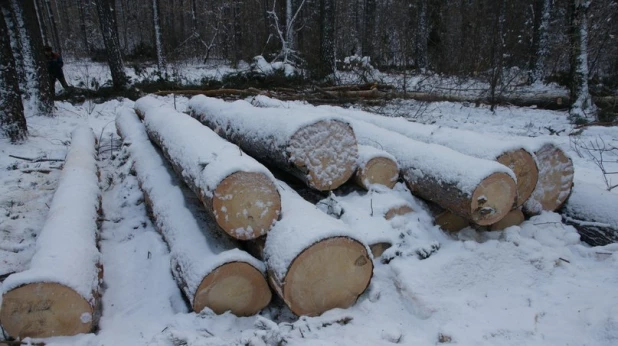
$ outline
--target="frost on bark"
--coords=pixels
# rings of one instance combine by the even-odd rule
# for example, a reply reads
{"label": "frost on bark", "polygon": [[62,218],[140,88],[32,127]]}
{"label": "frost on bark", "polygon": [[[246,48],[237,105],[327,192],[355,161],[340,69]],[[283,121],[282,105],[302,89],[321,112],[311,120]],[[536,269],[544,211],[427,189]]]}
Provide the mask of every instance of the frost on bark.
{"label": "frost on bark", "polygon": [[417,68],[422,69],[427,68],[428,62],[428,37],[429,33],[428,26],[428,0],[417,0],[418,21],[416,35],[415,59]]}
{"label": "frost on bark", "polygon": [[160,21],[160,11],[159,0],[152,0],[153,16],[153,21],[155,36],[155,42],[157,57],[157,63],[158,71],[162,72],[166,70],[166,63],[163,51],[161,34]]}
{"label": "frost on bark", "polygon": [[2,134],[10,138],[11,142],[17,142],[27,137],[27,128],[26,121],[19,91],[15,60],[12,52],[9,31],[4,19],[4,16],[0,15],[0,127]]}
{"label": "frost on bark", "polygon": [[13,25],[16,31],[14,36],[19,40],[19,44],[13,45],[14,53],[17,46],[21,49],[21,58],[23,62],[23,66],[25,81],[24,97],[29,101],[31,111],[35,114],[52,116],[54,105],[50,79],[46,65],[46,61],[43,50],[43,43],[40,34],[40,30],[36,16],[36,12],[34,4],[34,0],[7,0],[10,4],[10,16],[14,22]]}
{"label": "frost on bark", "polygon": [[318,74],[318,78],[323,78],[335,72],[335,0],[320,0],[320,66]]}
{"label": "frost on bark", "polygon": [[549,33],[552,5],[552,0],[536,0],[534,9],[535,15],[531,50],[529,66],[530,70],[530,83],[534,83],[538,80],[542,80],[544,76],[545,64],[549,51],[549,46],[550,42]]}
{"label": "frost on bark", "polygon": [[108,63],[110,68],[114,89],[120,90],[125,89],[128,83],[128,79],[124,70],[124,65],[120,48],[117,28],[114,15],[112,11],[110,0],[96,0],[96,5],[104,43],[107,54]]}
{"label": "frost on bark", "polygon": [[593,106],[588,86],[589,71],[588,64],[588,23],[587,18],[590,1],[586,0],[572,0],[571,5],[571,33],[570,76],[570,96],[573,101],[570,112],[573,117],[586,117],[593,113]]}

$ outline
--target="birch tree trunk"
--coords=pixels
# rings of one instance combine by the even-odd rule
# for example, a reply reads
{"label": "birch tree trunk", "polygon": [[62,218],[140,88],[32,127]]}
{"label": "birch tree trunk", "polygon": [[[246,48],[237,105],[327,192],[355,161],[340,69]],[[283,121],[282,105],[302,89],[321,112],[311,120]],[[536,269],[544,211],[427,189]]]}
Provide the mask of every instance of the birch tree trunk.
{"label": "birch tree trunk", "polygon": [[11,50],[11,45],[8,28],[3,17],[0,12],[0,59],[3,63],[0,66],[0,124],[1,132],[9,138],[14,143],[26,139],[28,134],[24,111],[20,95],[15,60]]}
{"label": "birch tree trunk", "polygon": [[538,80],[542,80],[544,76],[545,63],[549,52],[549,32],[552,4],[552,0],[535,0],[535,10],[536,16],[534,24],[532,46],[529,67],[531,71],[530,76],[530,83],[533,83]]}
{"label": "birch tree trunk", "polygon": [[110,0],[96,0],[96,5],[102,32],[105,48],[107,52],[107,57],[113,81],[113,87],[118,90],[126,89],[128,83],[128,79],[124,70],[124,65],[120,48],[117,29],[115,22],[115,17],[112,11]]}
{"label": "birch tree trunk", "polygon": [[589,73],[588,64],[588,22],[587,18],[590,2],[587,0],[572,0],[571,5],[571,45],[570,60],[571,64],[570,69],[570,95],[572,100],[575,100],[570,111],[571,115],[575,117],[588,117],[593,106],[588,86]]}
{"label": "birch tree trunk", "polygon": [[153,17],[153,21],[155,37],[155,42],[157,57],[157,67],[159,72],[162,73],[166,70],[166,63],[163,51],[161,34],[160,21],[160,11],[159,0],[152,0]]}
{"label": "birch tree trunk", "polygon": [[14,21],[16,31],[15,36],[19,39],[20,43],[16,46],[21,47],[21,56],[23,62],[25,81],[25,98],[32,103],[32,108],[37,114],[44,115],[53,116],[53,96],[51,90],[51,81],[45,65],[45,57],[43,51],[43,45],[40,34],[40,29],[36,17],[36,13],[33,0],[20,1],[16,0],[10,0],[11,16]]}

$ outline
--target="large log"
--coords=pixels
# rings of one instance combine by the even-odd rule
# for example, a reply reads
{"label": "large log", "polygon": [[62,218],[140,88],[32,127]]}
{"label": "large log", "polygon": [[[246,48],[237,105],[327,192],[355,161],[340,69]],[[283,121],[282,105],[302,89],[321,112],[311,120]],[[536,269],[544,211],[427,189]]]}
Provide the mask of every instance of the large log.
{"label": "large log", "polygon": [[535,146],[534,151],[537,161],[539,169],[539,179],[534,191],[528,200],[524,203],[523,208],[524,213],[531,215],[540,214],[543,210],[548,211],[557,211],[567,200],[571,192],[573,186],[574,168],[571,158],[562,150],[554,144],[544,141],[538,141],[529,146]]}
{"label": "large log", "polygon": [[513,172],[506,167],[495,162],[467,156],[446,147],[416,141],[399,134],[362,121],[350,119],[355,132],[360,140],[361,144],[377,146],[395,156],[401,168],[404,179],[413,194],[433,202],[450,211],[480,225],[488,225],[498,221],[511,210],[517,193]]}
{"label": "large log", "polygon": [[216,226],[213,220],[207,217],[203,208],[197,207],[198,201],[171,172],[167,164],[150,142],[145,129],[132,109],[125,108],[121,110],[116,120],[116,126],[131,157],[138,181],[155,226],[168,245],[170,252],[172,273],[190,303],[193,310],[199,312],[208,308],[219,314],[229,311],[238,316],[246,316],[256,314],[270,302],[271,294],[265,275],[265,267],[262,263],[245,252],[238,249],[238,245]]}
{"label": "large log", "polygon": [[225,232],[237,239],[243,240],[254,239],[267,233],[274,223],[279,218],[281,203],[272,175],[264,166],[248,155],[243,153],[240,148],[224,140],[196,120],[161,103],[152,97],[147,96],[138,100],[135,104],[136,113],[143,119],[149,138],[161,148],[165,156],[185,182],[201,199],[208,212]]}
{"label": "large log", "polygon": [[2,284],[2,303],[0,311],[0,321],[4,329],[11,337],[22,339],[27,337],[40,338],[56,336],[67,336],[91,332],[98,321],[100,295],[99,286],[102,280],[103,270],[100,264],[100,255],[97,245],[97,219],[99,215],[100,204],[94,133],[87,127],[79,127],[73,131],[71,148],[67,156],[57,189],[54,195],[45,224],[37,240],[36,252],[32,258],[29,269],[9,276]]}
{"label": "large log", "polygon": [[354,182],[368,191],[372,184],[379,184],[391,188],[395,185],[399,176],[399,167],[395,158],[388,153],[370,146],[362,145],[358,145],[358,157],[357,168],[354,177]]}
{"label": "large log", "polygon": [[503,219],[496,223],[490,226],[490,231],[500,231],[512,226],[517,226],[521,224],[525,221],[525,217],[523,213],[519,207],[510,211]]}
{"label": "large log", "polygon": [[249,154],[260,160],[290,173],[304,181],[311,187],[321,191],[335,189],[348,180],[354,172],[357,158],[357,142],[353,131],[347,122],[329,116],[317,117],[306,114],[293,114],[283,109],[263,109],[254,107],[244,101],[238,101],[231,103],[203,96],[196,96],[191,99],[189,106],[191,115],[231,142],[235,143]]}
{"label": "large log", "polygon": [[533,155],[534,149],[525,145],[525,141],[516,141],[490,135],[438,126],[434,125],[425,125],[411,122],[404,118],[387,117],[360,111],[342,110],[342,114],[358,120],[362,120],[422,142],[438,144],[471,156],[483,159],[494,160],[510,168],[515,174],[517,185],[517,196],[515,207],[521,206],[531,195],[537,184],[539,173],[535,159]]}
{"label": "large log", "polygon": [[295,315],[315,316],[334,308],[346,308],[352,305],[368,286],[373,272],[373,263],[367,247],[356,234],[340,221],[327,215],[305,200],[284,183],[278,182],[282,199],[282,218],[267,235],[263,253],[267,265],[270,284]]}
{"label": "large log", "polygon": [[567,202],[561,211],[564,221],[577,229],[583,241],[593,246],[603,246],[611,243],[618,242],[618,194],[611,192],[590,184],[578,182],[574,185],[572,193]]}

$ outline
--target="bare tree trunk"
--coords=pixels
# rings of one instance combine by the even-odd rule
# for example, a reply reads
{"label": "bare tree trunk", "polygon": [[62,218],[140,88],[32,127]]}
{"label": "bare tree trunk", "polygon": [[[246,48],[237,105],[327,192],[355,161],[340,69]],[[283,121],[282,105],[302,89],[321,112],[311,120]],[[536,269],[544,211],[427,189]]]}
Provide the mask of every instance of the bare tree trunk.
{"label": "bare tree trunk", "polygon": [[45,28],[44,21],[42,18],[42,13],[39,5],[38,0],[34,0],[34,4],[37,17],[37,22],[38,20],[42,40],[44,44],[48,44],[49,41],[45,32]]}
{"label": "bare tree trunk", "polygon": [[157,58],[157,67],[159,72],[162,73],[166,70],[166,63],[163,51],[160,23],[160,11],[159,0],[152,0],[153,20],[154,29],[155,37],[155,42]]}
{"label": "bare tree trunk", "polygon": [[589,71],[588,66],[588,22],[587,17],[590,4],[588,0],[571,0],[571,23],[570,80],[570,95],[572,100],[575,100],[570,111],[571,115],[575,117],[587,117],[593,105],[592,104],[588,86]]}
{"label": "bare tree trunk", "polygon": [[41,38],[33,0],[26,0],[22,1],[14,0],[10,0],[11,13],[17,30],[16,35],[20,39],[21,55],[23,61],[25,80],[25,97],[32,102],[32,108],[37,114],[53,116],[53,96],[51,90],[51,81],[45,65],[45,57],[42,49],[43,45]]}
{"label": "bare tree trunk", "polygon": [[364,29],[362,49],[362,55],[365,56],[373,57],[374,51],[374,43],[373,41],[375,29],[376,7],[376,0],[365,0],[364,17]]}
{"label": "bare tree trunk", "polygon": [[86,53],[90,53],[90,48],[88,40],[88,36],[86,24],[86,18],[84,5],[81,0],[78,0],[77,3],[79,16],[80,24],[80,29],[82,33],[83,39],[84,49]]}
{"label": "bare tree trunk", "polygon": [[237,65],[240,60],[242,60],[243,55],[242,42],[241,9],[241,5],[240,1],[235,1],[233,7],[233,21],[234,37],[234,41],[235,45],[234,50],[235,55],[234,56],[235,65]]}
{"label": "bare tree trunk", "polygon": [[535,11],[535,17],[529,66],[531,72],[529,80],[531,84],[540,79],[543,80],[545,65],[545,61],[549,52],[549,29],[551,16],[552,0],[535,0],[534,13]]}
{"label": "bare tree trunk", "polygon": [[4,16],[0,14],[0,59],[3,63],[0,66],[0,124],[1,132],[9,138],[13,142],[17,142],[26,139],[28,134],[26,120],[19,90],[18,79],[16,68],[15,60],[11,50],[11,46],[9,30],[5,22]]}
{"label": "bare tree trunk", "polygon": [[51,6],[50,0],[45,0],[45,5],[48,18],[50,24],[53,37],[53,41],[54,49],[58,51],[61,55],[62,48],[61,47],[60,40],[58,32],[57,25],[54,18],[53,12]]}
{"label": "bare tree trunk", "polygon": [[335,64],[335,0],[320,0],[320,67],[318,73],[318,78],[323,78],[335,72],[336,67]]}
{"label": "bare tree trunk", "polygon": [[420,69],[425,69],[428,65],[428,0],[418,0],[417,3],[418,20],[416,40],[416,52],[415,57],[416,67]]}
{"label": "bare tree trunk", "polygon": [[493,28],[491,52],[491,72],[490,89],[491,111],[494,111],[499,95],[496,95],[497,89],[502,80],[503,58],[505,39],[504,27],[505,17],[505,7],[506,5],[505,0],[500,0],[495,2],[496,7]]}
{"label": "bare tree trunk", "polygon": [[113,87],[118,90],[121,90],[127,88],[128,80],[124,70],[124,66],[118,36],[117,28],[111,6],[110,0],[96,0],[97,12],[98,12],[104,44],[107,52],[107,57],[113,81]]}

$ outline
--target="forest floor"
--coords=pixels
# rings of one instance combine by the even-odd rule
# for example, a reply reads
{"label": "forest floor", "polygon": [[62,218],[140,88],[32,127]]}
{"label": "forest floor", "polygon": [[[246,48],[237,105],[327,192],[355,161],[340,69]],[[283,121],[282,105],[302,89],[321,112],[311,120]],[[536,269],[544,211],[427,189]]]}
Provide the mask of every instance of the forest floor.
{"label": "forest floor", "polygon": [[[368,289],[351,308],[331,310],[318,317],[296,317],[277,299],[257,316],[239,318],[230,314],[216,315],[209,311],[191,314],[171,274],[168,249],[148,218],[136,178],[128,173],[130,165],[115,129],[114,120],[119,107],[133,107],[133,101],[123,99],[97,104],[90,102],[77,105],[57,101],[54,118],[28,116],[30,138],[21,145],[11,145],[5,138],[0,141],[0,276],[26,269],[33,254],[38,233],[42,227],[61,171],[62,161],[45,161],[40,159],[63,159],[70,144],[70,132],[79,124],[90,124],[99,140],[99,163],[104,216],[100,246],[105,273],[102,302],[103,308],[98,330],[94,333],[42,340],[48,345],[386,345],[394,344],[419,345],[455,344],[460,345],[585,345],[609,346],[618,344],[618,244],[593,248],[581,242],[575,229],[562,223],[560,214],[547,212],[504,231],[487,233],[468,228],[455,235],[448,235],[432,224],[424,209],[392,220],[392,231],[401,234],[397,255],[387,264],[376,261],[373,279]],[[575,183],[582,182],[605,187],[603,175],[593,159],[594,153],[581,148],[593,142],[618,147],[618,127],[588,127],[578,130],[569,122],[567,113],[530,108],[498,107],[494,113],[487,107],[445,102],[428,104],[411,101],[394,101],[369,110],[377,113],[410,117],[420,122],[510,136],[549,138],[570,155],[575,165]],[[421,260],[416,251],[440,243],[440,250]],[[162,98],[184,111],[188,98]],[[618,157],[609,157],[606,162],[608,170],[618,171]],[[396,190],[405,191],[405,187],[398,183]],[[409,201],[419,204],[410,194]]]}

